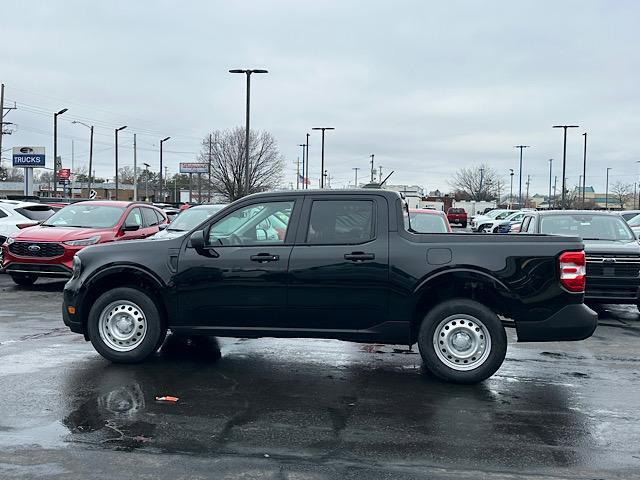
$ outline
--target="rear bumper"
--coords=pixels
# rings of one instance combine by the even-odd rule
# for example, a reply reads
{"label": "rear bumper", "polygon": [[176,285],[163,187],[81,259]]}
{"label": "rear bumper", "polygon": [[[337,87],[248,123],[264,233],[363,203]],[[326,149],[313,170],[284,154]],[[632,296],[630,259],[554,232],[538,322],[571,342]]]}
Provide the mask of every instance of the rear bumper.
{"label": "rear bumper", "polygon": [[573,304],[565,306],[553,315],[545,320],[540,321],[520,322],[516,321],[516,328],[518,340],[523,342],[564,341],[572,341],[583,340],[590,337],[594,332],[597,326],[597,314],[584,304]]}

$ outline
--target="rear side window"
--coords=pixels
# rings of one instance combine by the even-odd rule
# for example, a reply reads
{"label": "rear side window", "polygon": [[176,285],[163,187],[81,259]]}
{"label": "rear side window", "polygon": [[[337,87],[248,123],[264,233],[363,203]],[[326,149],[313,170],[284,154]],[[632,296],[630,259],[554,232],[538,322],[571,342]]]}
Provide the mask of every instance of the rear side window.
{"label": "rear side window", "polygon": [[153,209],[149,208],[142,208],[144,220],[146,226],[153,226],[158,225],[159,221],[155,211]]}
{"label": "rear side window", "polygon": [[313,202],[311,212],[306,241],[313,244],[358,244],[371,240],[374,236],[374,206],[373,201],[364,200],[345,201],[319,200]]}
{"label": "rear side window", "polygon": [[163,214],[159,211],[158,210],[154,210],[155,213],[157,217],[158,221],[158,223],[163,223],[167,220],[166,219]]}
{"label": "rear side window", "polygon": [[24,207],[15,209],[16,212],[27,218],[31,220],[38,221],[43,221],[47,219],[55,213],[53,209],[49,206],[32,206],[28,207]]}

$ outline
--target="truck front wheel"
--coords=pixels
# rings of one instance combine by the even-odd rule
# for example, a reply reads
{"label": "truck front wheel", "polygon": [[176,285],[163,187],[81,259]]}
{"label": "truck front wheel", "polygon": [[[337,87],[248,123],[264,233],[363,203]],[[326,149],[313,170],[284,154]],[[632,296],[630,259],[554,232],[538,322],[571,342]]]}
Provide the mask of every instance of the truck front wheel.
{"label": "truck front wheel", "polygon": [[503,363],[506,354],[507,340],[505,330],[496,314],[481,303],[465,299],[454,299],[437,305],[423,318],[418,337],[419,350],[426,368],[435,376],[445,381],[468,384],[481,382],[495,373]]}
{"label": "truck front wheel", "polygon": [[155,302],[150,296],[138,289],[126,287],[120,287],[105,292],[95,301],[88,315],[87,324],[88,335],[95,349],[105,358],[115,363],[135,363],[143,361],[159,348],[166,335],[166,328],[163,324],[160,312]]}

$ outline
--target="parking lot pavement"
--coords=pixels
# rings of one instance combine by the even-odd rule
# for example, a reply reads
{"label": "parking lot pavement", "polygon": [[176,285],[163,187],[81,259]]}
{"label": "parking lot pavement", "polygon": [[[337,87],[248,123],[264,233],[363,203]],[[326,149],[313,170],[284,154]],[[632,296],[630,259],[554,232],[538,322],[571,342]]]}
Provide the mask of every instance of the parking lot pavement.
{"label": "parking lot pavement", "polygon": [[[459,386],[440,383],[422,372],[416,349],[324,340],[236,339],[192,343],[171,337],[154,360],[141,365],[119,366],[105,362],[81,336],[69,333],[62,323],[60,309],[62,282],[43,281],[30,288],[15,287],[7,276],[0,277],[0,478],[120,479],[149,478],[157,479],[206,478],[340,479],[415,478],[445,479],[578,478],[640,478],[640,357],[640,322],[635,307],[612,307],[601,312],[602,324],[590,340],[575,343],[515,344],[513,331],[506,362],[493,378],[477,386]],[[160,394],[180,397],[175,404],[154,401]]]}

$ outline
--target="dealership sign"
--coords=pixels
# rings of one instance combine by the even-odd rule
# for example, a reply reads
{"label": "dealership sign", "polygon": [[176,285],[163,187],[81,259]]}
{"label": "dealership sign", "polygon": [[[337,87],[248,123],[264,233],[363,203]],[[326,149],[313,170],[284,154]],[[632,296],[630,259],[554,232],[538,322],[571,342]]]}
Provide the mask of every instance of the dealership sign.
{"label": "dealership sign", "polygon": [[178,165],[180,165],[180,173],[185,174],[200,174],[208,172],[208,165],[205,163],[194,163],[182,162]]}
{"label": "dealership sign", "polygon": [[45,147],[13,147],[13,167],[45,167]]}

